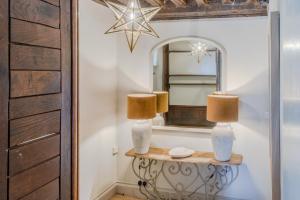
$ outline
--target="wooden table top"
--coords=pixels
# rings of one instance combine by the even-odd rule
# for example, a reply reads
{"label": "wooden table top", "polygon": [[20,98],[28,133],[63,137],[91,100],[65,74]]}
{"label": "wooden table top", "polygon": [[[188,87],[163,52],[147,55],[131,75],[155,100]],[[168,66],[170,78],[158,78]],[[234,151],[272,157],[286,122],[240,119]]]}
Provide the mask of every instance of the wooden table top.
{"label": "wooden table top", "polygon": [[231,158],[231,160],[225,162],[221,162],[214,159],[214,153],[212,152],[204,152],[196,151],[192,156],[185,158],[173,158],[168,155],[168,153],[170,149],[166,148],[157,148],[151,147],[148,153],[146,154],[136,154],[134,150],[134,149],[129,150],[125,155],[129,157],[135,157],[149,159],[164,161],[174,162],[193,163],[206,164],[210,164],[222,166],[227,165],[240,165],[242,164],[243,156],[238,154],[233,154]]}

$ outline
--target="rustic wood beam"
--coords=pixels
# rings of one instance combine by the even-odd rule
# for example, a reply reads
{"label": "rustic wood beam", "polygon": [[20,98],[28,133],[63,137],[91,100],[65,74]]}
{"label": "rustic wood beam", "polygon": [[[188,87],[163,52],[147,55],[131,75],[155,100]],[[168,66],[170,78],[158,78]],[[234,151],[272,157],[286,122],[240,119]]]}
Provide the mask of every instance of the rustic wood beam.
{"label": "rustic wood beam", "polygon": [[198,7],[208,5],[208,0],[195,0],[197,4]]}
{"label": "rustic wood beam", "polygon": [[[106,0],[108,1],[120,4],[127,6],[128,2],[128,0]],[[147,3],[143,0],[141,1],[140,2],[141,6],[144,7],[149,7],[149,3]],[[104,2],[103,0],[93,0],[93,1],[102,5],[107,6]],[[160,0],[156,0],[158,1]]]}
{"label": "rustic wood beam", "polygon": [[164,4],[162,0],[144,0],[152,6],[162,6]]}
{"label": "rustic wood beam", "polygon": [[106,4],[101,0],[92,0],[95,2],[101,5],[107,6],[106,5]]}
{"label": "rustic wood beam", "polygon": [[231,0],[222,0],[222,4],[230,4],[234,1]]}
{"label": "rustic wood beam", "polygon": [[229,9],[220,9],[216,10],[211,8],[208,11],[206,8],[202,7],[197,7],[199,8],[191,12],[190,8],[186,7],[185,8],[181,8],[181,12],[178,12],[176,8],[170,8],[167,10],[163,9],[153,18],[154,22],[156,20],[170,20],[189,19],[210,18],[218,18],[239,17],[260,16],[267,16],[268,12],[267,11],[267,7],[264,7],[252,9],[248,9],[244,8],[244,9],[239,8],[233,9],[227,10]]}
{"label": "rustic wood beam", "polygon": [[129,0],[117,0],[118,2],[124,5],[127,5],[128,1]]}
{"label": "rustic wood beam", "polygon": [[172,3],[175,4],[176,7],[185,7],[187,4],[186,0],[171,0]]}
{"label": "rustic wood beam", "polygon": [[[233,0],[221,0],[217,3],[210,3],[210,0],[199,0],[198,5],[202,5],[197,7],[196,3],[198,0],[193,1],[191,0],[172,0],[168,1],[160,0],[150,0],[153,1],[159,1],[164,4],[162,9],[159,13],[154,16],[153,20],[173,20],[188,19],[211,18],[219,18],[238,17],[261,16],[267,16],[268,12],[267,11],[268,3],[262,4],[259,3],[258,0],[248,0],[238,3],[233,4]],[[154,2],[152,6],[149,0],[141,0],[140,2],[142,7],[154,6]],[[105,5],[103,0],[92,0],[103,5]],[[110,0],[108,1],[117,2],[122,1],[127,3],[127,0]],[[207,6],[202,6],[204,2],[208,2]],[[228,9],[228,4],[230,4],[230,9]]]}
{"label": "rustic wood beam", "polygon": [[247,0],[246,3],[247,4],[252,4],[256,5],[259,4],[258,0]]}

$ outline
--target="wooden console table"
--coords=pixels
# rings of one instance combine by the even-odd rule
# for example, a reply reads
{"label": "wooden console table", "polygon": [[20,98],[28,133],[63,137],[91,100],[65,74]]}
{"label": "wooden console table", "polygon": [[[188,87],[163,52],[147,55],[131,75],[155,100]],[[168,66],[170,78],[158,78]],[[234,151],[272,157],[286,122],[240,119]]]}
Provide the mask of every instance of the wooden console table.
{"label": "wooden console table", "polygon": [[[135,175],[138,179],[138,184],[140,192],[148,199],[159,200],[169,200],[173,199],[182,200],[186,200],[215,199],[217,194],[229,186],[237,179],[239,172],[239,167],[242,163],[243,157],[237,154],[233,154],[231,160],[227,162],[215,161],[213,152],[195,152],[191,157],[179,159],[173,159],[168,154],[169,149],[163,148],[150,148],[149,152],[143,155],[137,154],[132,149],[126,153],[126,156],[133,157],[132,165],[132,169]],[[168,194],[158,191],[158,178],[163,178],[170,187],[174,190],[175,194]],[[175,180],[177,176],[179,180]]]}

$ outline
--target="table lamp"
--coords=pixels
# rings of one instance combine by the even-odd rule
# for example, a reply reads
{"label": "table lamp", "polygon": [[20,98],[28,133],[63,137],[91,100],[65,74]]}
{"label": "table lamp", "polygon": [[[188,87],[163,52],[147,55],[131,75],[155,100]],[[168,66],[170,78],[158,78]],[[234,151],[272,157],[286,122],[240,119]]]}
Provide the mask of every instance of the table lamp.
{"label": "table lamp", "polygon": [[150,119],[154,118],[156,114],[156,95],[152,94],[131,94],[127,96],[127,115],[128,119],[131,119],[136,120],[132,128],[132,137],[134,148],[136,153],[140,154],[144,154],[148,152],[150,145],[151,141],[152,129],[152,124]]}
{"label": "table lamp", "polygon": [[212,129],[212,143],[215,155],[215,159],[219,161],[226,161],[230,160],[232,153],[232,148],[233,144],[234,136],[233,130],[229,122],[234,122],[238,120],[238,105],[239,99],[237,96],[222,94],[216,94],[218,93],[212,95],[208,95],[207,108],[207,120],[213,122],[217,122],[216,126]]}
{"label": "table lamp", "polygon": [[154,91],[153,94],[155,94],[157,97],[157,104],[156,117],[152,120],[153,124],[153,125],[158,126],[163,126],[165,125],[165,121],[162,115],[164,114],[162,113],[168,112],[168,92],[164,91]]}

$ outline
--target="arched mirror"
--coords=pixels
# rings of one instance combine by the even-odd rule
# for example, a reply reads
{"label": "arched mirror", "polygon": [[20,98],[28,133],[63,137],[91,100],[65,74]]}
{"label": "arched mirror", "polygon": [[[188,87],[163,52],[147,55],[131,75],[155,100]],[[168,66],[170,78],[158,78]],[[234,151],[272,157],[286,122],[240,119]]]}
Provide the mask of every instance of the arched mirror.
{"label": "arched mirror", "polygon": [[153,59],[153,91],[169,91],[169,111],[164,114],[165,122],[166,126],[178,126],[201,127],[211,127],[215,124],[206,120],[207,96],[212,93],[221,89],[221,77],[222,51],[215,44],[208,40],[191,38],[192,39],[182,39],[170,42],[154,49],[152,53]]}

